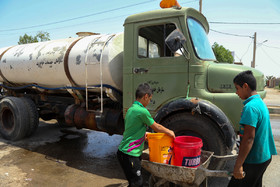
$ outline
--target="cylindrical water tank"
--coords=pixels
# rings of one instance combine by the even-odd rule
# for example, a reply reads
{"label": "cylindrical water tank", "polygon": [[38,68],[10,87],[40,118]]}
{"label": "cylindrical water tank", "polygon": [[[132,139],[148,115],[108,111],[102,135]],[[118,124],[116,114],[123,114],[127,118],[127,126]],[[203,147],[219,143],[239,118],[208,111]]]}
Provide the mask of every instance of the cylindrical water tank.
{"label": "cylindrical water tank", "polygon": [[[77,38],[71,38],[15,46],[10,48],[1,48],[0,51],[1,58],[0,65],[0,81],[3,82],[7,81],[18,85],[35,84],[42,86],[51,88],[71,86],[85,87],[86,83],[90,86],[99,86],[101,83],[101,78],[103,85],[108,85],[118,90],[122,91],[122,77],[123,55],[123,33],[113,35],[95,35]],[[87,68],[87,74],[88,78],[86,80],[86,66]],[[101,76],[100,71],[102,71],[102,76]]]}

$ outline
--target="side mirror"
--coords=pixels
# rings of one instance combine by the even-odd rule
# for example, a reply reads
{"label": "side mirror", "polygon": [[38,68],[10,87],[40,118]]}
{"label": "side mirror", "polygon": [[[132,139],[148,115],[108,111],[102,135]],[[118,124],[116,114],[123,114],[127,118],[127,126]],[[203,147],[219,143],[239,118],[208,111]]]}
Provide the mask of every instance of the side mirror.
{"label": "side mirror", "polygon": [[173,31],[172,31],[165,40],[166,45],[168,46],[170,50],[174,53],[178,50],[183,47],[183,45],[186,41],[186,39],[182,32],[178,29],[177,29]]}

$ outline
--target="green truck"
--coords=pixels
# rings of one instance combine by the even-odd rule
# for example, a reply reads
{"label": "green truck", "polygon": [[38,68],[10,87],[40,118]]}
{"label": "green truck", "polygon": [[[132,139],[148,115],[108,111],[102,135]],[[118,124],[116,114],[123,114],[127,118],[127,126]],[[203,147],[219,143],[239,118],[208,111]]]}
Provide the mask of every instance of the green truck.
{"label": "green truck", "polygon": [[[200,137],[203,141],[203,149],[212,151],[219,155],[230,154],[234,148],[242,106],[242,102],[235,93],[233,78],[240,72],[246,70],[252,70],[257,80],[257,90],[261,97],[265,97],[263,73],[249,67],[224,63],[217,63],[214,54],[207,38],[209,26],[205,17],[195,9],[189,8],[170,8],[146,12],[130,16],[124,22],[124,33],[105,35],[91,35],[74,38],[14,46],[0,49],[0,78],[2,90],[2,98],[0,104],[0,132],[4,138],[12,140],[19,140],[34,133],[38,125],[38,119],[41,118],[45,120],[56,119],[60,125],[67,125],[108,132],[110,134],[122,134],[124,129],[124,117],[127,110],[135,100],[135,90],[140,83],[149,83],[154,90],[151,102],[147,107],[157,122],[173,130],[178,135],[190,135]],[[222,163],[215,163],[216,168],[222,167]]]}

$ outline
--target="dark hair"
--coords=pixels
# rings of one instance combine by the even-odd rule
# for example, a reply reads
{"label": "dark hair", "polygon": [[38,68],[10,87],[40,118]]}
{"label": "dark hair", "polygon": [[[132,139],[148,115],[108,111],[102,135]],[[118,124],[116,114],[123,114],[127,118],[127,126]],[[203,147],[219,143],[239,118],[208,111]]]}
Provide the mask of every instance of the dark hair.
{"label": "dark hair", "polygon": [[148,83],[143,83],[139,85],[136,91],[136,99],[141,98],[147,94],[150,96],[151,96],[153,91],[152,90],[152,89]]}
{"label": "dark hair", "polygon": [[254,76],[253,75],[252,71],[248,70],[246,71],[244,71],[235,76],[235,79],[234,77],[233,82],[241,87],[243,87],[244,83],[247,83],[251,90],[254,91],[256,90],[256,80]]}

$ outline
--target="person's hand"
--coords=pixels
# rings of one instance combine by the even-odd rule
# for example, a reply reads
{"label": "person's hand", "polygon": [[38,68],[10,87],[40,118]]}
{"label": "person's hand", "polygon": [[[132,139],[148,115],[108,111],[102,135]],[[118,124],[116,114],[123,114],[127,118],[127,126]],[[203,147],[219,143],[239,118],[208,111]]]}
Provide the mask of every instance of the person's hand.
{"label": "person's hand", "polygon": [[174,138],[175,140],[175,135],[174,131],[170,130],[169,131],[168,135]]}
{"label": "person's hand", "polygon": [[243,179],[245,176],[243,170],[243,166],[239,167],[235,167],[233,173],[234,178],[237,179]]}
{"label": "person's hand", "polygon": [[147,141],[147,135],[151,132],[146,132],[145,135],[145,141]]}

